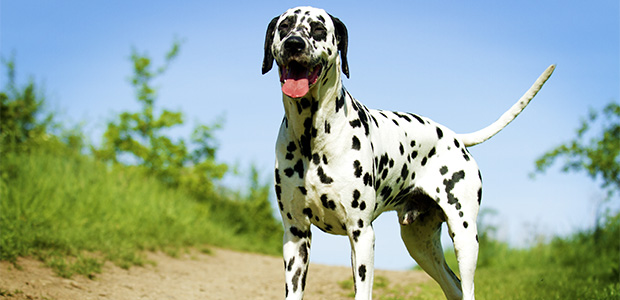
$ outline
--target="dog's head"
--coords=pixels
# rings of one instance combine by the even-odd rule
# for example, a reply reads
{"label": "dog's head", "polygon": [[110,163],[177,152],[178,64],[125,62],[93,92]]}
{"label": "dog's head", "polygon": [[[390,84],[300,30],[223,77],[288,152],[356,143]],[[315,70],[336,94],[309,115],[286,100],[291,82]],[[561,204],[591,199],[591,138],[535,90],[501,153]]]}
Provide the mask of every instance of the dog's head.
{"label": "dog's head", "polygon": [[337,68],[338,56],[340,52],[342,72],[349,78],[349,71],[347,61],[347,29],[343,23],[323,10],[311,7],[296,7],[288,10],[280,16],[274,18],[269,24],[266,33],[262,74],[266,73],[272,69],[274,58],[279,68],[280,78],[283,93],[292,98],[299,98],[305,95],[333,68]]}

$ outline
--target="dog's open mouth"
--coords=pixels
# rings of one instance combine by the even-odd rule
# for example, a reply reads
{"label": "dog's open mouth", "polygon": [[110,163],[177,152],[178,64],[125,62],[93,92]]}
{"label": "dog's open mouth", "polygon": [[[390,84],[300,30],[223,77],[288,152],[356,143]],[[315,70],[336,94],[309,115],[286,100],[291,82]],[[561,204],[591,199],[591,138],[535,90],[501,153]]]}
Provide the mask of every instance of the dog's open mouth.
{"label": "dog's open mouth", "polygon": [[282,66],[281,69],[280,81],[283,83],[282,88],[283,93],[292,98],[300,98],[307,94],[311,86],[316,83],[322,69],[322,65],[317,64],[309,68],[295,61],[291,61],[287,66]]}

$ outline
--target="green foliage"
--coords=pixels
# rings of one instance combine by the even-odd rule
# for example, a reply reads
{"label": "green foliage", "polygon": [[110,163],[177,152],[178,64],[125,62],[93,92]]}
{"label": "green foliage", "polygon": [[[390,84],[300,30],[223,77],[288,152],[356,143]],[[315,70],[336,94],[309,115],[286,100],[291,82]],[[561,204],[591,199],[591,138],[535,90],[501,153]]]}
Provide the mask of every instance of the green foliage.
{"label": "green foliage", "polygon": [[[109,123],[103,139],[103,144],[100,149],[93,149],[94,155],[100,159],[116,163],[128,156],[133,161],[155,175],[163,182],[174,187],[183,186],[198,196],[204,197],[210,194],[213,189],[213,181],[222,178],[227,170],[227,166],[215,161],[216,145],[212,131],[222,126],[218,123],[211,126],[203,125],[198,125],[194,131],[189,143],[182,139],[174,141],[163,133],[163,130],[183,124],[183,114],[179,112],[174,112],[164,109],[158,116],[155,112],[155,105],[157,94],[152,82],[159,76],[163,75],[171,63],[178,55],[181,45],[176,41],[165,57],[164,65],[153,70],[151,59],[145,54],[140,54],[134,49],[131,56],[134,74],[131,79],[131,83],[135,90],[137,101],[142,105],[142,111],[133,113],[124,112],[119,115],[118,119]],[[193,151],[188,150],[188,144],[193,145]]]}
{"label": "green foliage", "polygon": [[[269,201],[269,183],[262,181],[257,170],[253,169],[248,190],[233,192],[214,184],[225,174],[227,166],[214,160],[217,148],[213,133],[220,125],[198,125],[192,135],[189,150],[184,140],[175,141],[164,134],[163,130],[182,123],[182,113],[165,111],[158,115],[154,113],[155,91],[150,85],[154,77],[163,74],[171,60],[177,55],[179,47],[176,43],[166,57],[165,65],[152,72],[149,58],[133,53],[132,58],[135,73],[132,82],[143,111],[135,113],[123,112],[108,126],[101,149],[91,147],[92,155],[83,154],[83,135],[79,127],[67,130],[53,120],[53,114],[44,112],[44,95],[32,80],[24,87],[16,86],[13,60],[6,63],[10,80],[0,93],[1,105],[0,131],[2,160],[0,168],[0,260],[16,262],[18,256],[36,256],[65,278],[78,273],[90,277],[99,272],[103,263],[109,260],[124,268],[147,263],[142,252],[160,250],[173,255],[183,248],[193,246],[204,249],[205,244],[243,250],[274,254],[281,252],[282,225],[273,217]],[[132,156],[133,163],[121,164],[121,156]]]}
{"label": "green foliage", "polygon": [[[536,161],[536,168],[538,172],[543,172],[547,169],[559,158],[564,158],[562,169],[565,172],[572,172],[585,171],[591,178],[595,179],[599,178],[603,181],[602,185],[607,191],[609,199],[614,194],[620,192],[620,104],[611,101],[600,113],[592,110],[587,119],[583,120],[580,128],[576,131],[577,137],[565,144],[559,146],[551,150],[546,153]],[[596,126],[598,120],[603,130],[598,134],[591,134],[591,129]]]}
{"label": "green foliage", "polygon": [[28,140],[39,140],[44,139],[52,121],[53,114],[43,114],[42,107],[45,99],[41,90],[37,89],[36,83],[31,78],[26,85],[22,87],[17,86],[15,80],[16,74],[15,75],[14,59],[2,61],[7,70],[7,82],[5,88],[0,93],[0,143],[4,149],[15,149]]}

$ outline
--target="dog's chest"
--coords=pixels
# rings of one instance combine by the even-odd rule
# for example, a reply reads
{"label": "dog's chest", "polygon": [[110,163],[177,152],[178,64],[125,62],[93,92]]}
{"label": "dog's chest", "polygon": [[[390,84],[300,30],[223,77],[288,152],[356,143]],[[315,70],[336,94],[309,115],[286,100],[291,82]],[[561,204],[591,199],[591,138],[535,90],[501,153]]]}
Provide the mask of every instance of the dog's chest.
{"label": "dog's chest", "polygon": [[361,188],[355,175],[354,161],[359,161],[360,153],[355,153],[344,149],[335,152],[326,150],[314,149],[311,155],[307,157],[301,154],[300,148],[295,141],[283,142],[279,140],[278,152],[276,166],[276,192],[278,197],[280,209],[284,212],[282,216],[299,221],[312,223],[324,231],[334,234],[346,235],[346,229],[355,212],[351,212],[351,203],[355,189],[360,193]]}

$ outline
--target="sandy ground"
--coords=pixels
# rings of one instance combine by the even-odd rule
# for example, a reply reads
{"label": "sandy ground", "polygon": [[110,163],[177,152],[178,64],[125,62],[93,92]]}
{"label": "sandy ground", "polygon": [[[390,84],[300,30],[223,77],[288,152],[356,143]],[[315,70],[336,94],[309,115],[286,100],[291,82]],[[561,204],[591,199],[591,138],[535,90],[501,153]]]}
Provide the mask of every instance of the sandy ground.
{"label": "sandy ground", "polygon": [[[187,299],[284,299],[283,263],[281,258],[214,248],[211,254],[204,254],[194,250],[176,259],[161,253],[149,253],[148,258],[156,262],[156,266],[135,267],[125,270],[107,262],[101,274],[97,274],[94,280],[79,275],[69,279],[60,278],[38,261],[30,258],[22,258],[18,260],[21,270],[6,262],[0,262],[0,299]],[[304,299],[350,299],[351,290],[345,290],[337,283],[351,278],[351,268],[327,266],[314,264],[310,266]],[[377,270],[374,275],[385,277],[390,284],[406,285],[432,280],[425,273],[413,271],[387,271]]]}

